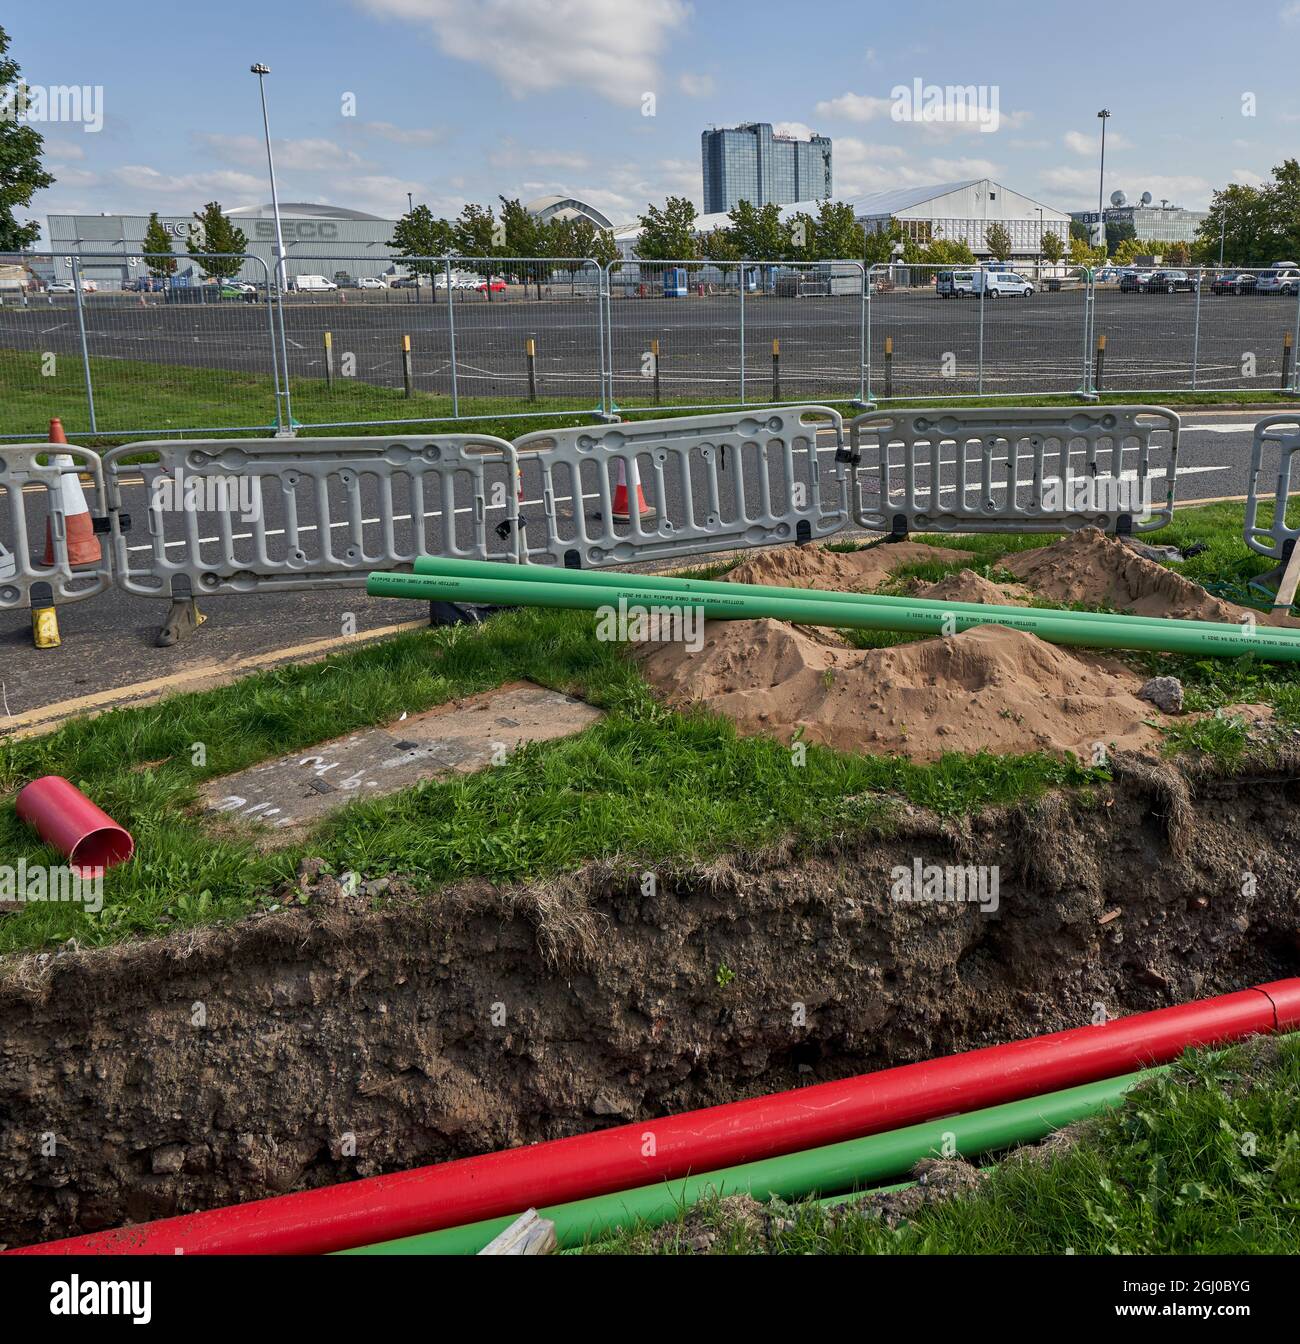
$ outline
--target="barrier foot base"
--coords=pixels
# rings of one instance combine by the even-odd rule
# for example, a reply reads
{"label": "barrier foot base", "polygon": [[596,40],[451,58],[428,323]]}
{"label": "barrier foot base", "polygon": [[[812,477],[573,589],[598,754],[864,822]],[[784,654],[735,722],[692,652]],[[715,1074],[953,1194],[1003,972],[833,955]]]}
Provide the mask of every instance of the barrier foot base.
{"label": "barrier foot base", "polygon": [[59,647],[61,642],[56,608],[52,606],[32,608],[32,632],[33,646],[37,649],[47,649]]}
{"label": "barrier foot base", "polygon": [[169,647],[176,644],[182,637],[196,630],[207,618],[200,612],[194,599],[173,599],[167,619],[160,629],[155,642],[155,647]]}

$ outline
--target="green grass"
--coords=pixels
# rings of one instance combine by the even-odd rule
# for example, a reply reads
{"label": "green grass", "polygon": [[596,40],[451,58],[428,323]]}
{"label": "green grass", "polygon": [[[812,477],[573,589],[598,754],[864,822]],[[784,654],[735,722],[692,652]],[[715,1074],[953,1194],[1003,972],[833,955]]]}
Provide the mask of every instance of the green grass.
{"label": "green grass", "polygon": [[[617,645],[595,640],[592,614],[531,610],[500,613],[485,625],[415,633],[314,664],[270,671],[222,688],[71,723],[46,737],[0,743],[0,790],[11,792],[36,775],[55,772],[71,779],[137,837],[137,859],[107,873],[104,911],[90,916],[76,905],[34,904],[0,918],[0,952],[37,948],[74,937],[84,946],[239,915],[275,903],[274,891],[306,853],[324,858],[335,871],[405,874],[424,889],[474,874],[505,882],[575,869],[590,859],[619,857],[632,865],[676,860],[762,846],[792,832],[820,842],[888,827],[890,800],[898,796],[948,815],[1106,777],[1050,756],[951,755],[927,766],[892,757],[851,756],[809,745],[801,765],[788,743],[738,736],[728,722],[706,714],[675,714],[660,707]],[[575,738],[524,747],[502,765],[351,807],[333,816],[301,846],[266,855],[226,827],[215,833],[194,809],[199,783],[280,754],[518,678],[576,693],[607,710],[604,720]],[[35,864],[54,861],[6,804],[0,812],[0,853]]]}
{"label": "green grass", "polygon": [[1300,1238],[1300,1037],[1258,1039],[1222,1050],[1189,1053],[1168,1072],[1140,1085],[1121,1106],[1079,1126],[1075,1142],[1053,1158],[997,1163],[983,1187],[970,1195],[924,1207],[894,1229],[858,1206],[830,1212],[814,1201],[772,1207],[787,1224],[770,1239],[729,1219],[724,1206],[709,1204],[658,1232],[641,1227],[587,1250],[587,1254],[690,1254],[689,1239],[709,1229],[718,1233],[714,1253],[802,1255],[815,1254],[1298,1254]]}
{"label": "green grass", "polygon": [[[90,358],[99,433],[92,437],[84,376],[79,354],[62,353],[48,377],[39,351],[0,349],[0,434],[44,434],[52,414],[60,416],[69,435],[84,446],[105,448],[129,441],[113,431],[140,429],[180,435],[194,427],[250,426],[249,434],[273,431],[275,416],[274,384],[269,372],[240,372],[98,356]],[[322,379],[294,377],[290,384],[294,422],[328,425],[359,421],[411,420],[420,433],[448,432],[465,426],[453,420],[450,396],[418,392],[408,400],[399,388],[386,388],[340,377],[331,390]],[[594,388],[589,395],[566,398],[545,397],[534,405],[523,397],[460,397],[460,418],[476,418],[475,429],[509,439],[537,429],[591,423],[597,398]],[[1232,405],[1295,402],[1280,393],[1179,393],[1158,394],[1161,405]],[[879,400],[880,408],[1008,405],[1008,398],[942,397],[911,401]],[[694,413],[683,408],[698,397],[667,398],[661,406],[629,405],[618,408],[631,417],[668,416]],[[1079,405],[1082,398],[1072,394],[1015,397],[1015,404],[1027,406]],[[391,429],[374,425],[302,431],[306,434],[388,434]],[[833,406],[847,416],[859,413],[850,403],[810,394],[807,400]],[[1136,393],[1102,394],[1100,402],[1121,405],[1145,398]]]}

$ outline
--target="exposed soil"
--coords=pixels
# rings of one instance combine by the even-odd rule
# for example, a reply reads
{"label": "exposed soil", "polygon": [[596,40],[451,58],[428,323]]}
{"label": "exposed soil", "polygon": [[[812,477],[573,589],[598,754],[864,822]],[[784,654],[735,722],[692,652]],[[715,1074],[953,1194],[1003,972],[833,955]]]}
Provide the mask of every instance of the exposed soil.
{"label": "exposed soil", "polygon": [[876,590],[898,567],[924,562],[950,563],[971,558],[971,553],[912,541],[880,544],[854,552],[841,552],[810,546],[777,548],[757,553],[728,572],[725,577],[730,582],[870,592]]}
{"label": "exposed soil", "polygon": [[1048,546],[1010,556],[1002,562],[1003,567],[1027,583],[1039,596],[1065,604],[1079,603],[1149,616],[1237,623],[1248,615],[1259,623],[1294,624],[1284,613],[1275,615],[1241,607],[1210,594],[1199,585],[1152,560],[1142,556],[1116,538],[1105,535],[1098,529],[1087,527]]}
{"label": "exposed soil", "polygon": [[[349,1179],[800,1085],[1092,1021],[1098,1003],[1113,1014],[1148,1009],[1300,971],[1295,884],[1300,768],[1294,762],[1235,781],[1187,776],[1121,755],[1111,791],[948,823],[900,804],[894,831],[808,852],[777,851],[656,871],[656,894],[645,896],[640,865],[595,865],[563,881],[504,890],[479,882],[420,897],[400,881],[364,885],[355,896],[310,866],[298,882],[309,906],[109,949],[12,958],[0,967],[0,1242],[22,1243]],[[912,862],[998,865],[999,907],[891,901],[892,868]]]}
{"label": "exposed soil", "polygon": [[915,760],[934,760],[946,752],[1067,752],[1091,759],[1095,744],[1134,750],[1155,746],[1161,736],[1150,724],[1166,719],[1154,706],[1135,697],[1143,679],[1114,662],[1054,647],[1027,633],[995,625],[977,627],[957,635],[876,650],[837,647],[777,620],[705,622],[703,648],[697,653],[681,642],[646,646],[639,659],[643,674],[671,704],[704,706],[733,720],[742,732],[801,739],[843,750],[904,754]]}

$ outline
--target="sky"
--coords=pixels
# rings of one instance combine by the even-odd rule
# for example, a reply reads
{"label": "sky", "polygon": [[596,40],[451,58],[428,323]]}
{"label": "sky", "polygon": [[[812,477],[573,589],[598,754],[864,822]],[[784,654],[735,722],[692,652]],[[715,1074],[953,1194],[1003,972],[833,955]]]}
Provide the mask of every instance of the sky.
{"label": "sky", "polygon": [[[1282,158],[1300,155],[1300,0],[1188,1],[1178,6],[1178,33],[1165,33],[1130,4],[929,0],[924,6],[821,0],[805,6],[750,0],[326,0],[288,6],[237,0],[197,9],[156,0],[60,0],[57,10],[33,5],[0,18],[29,86],[76,85],[98,90],[103,127],[44,122],[48,166],[58,180],[20,218],[60,213],[189,213],[213,198],[229,209],[269,200],[255,62],[264,62],[281,200],[322,202],[395,218],[405,211],[408,192],[439,214],[453,216],[466,201],[576,194],[622,224],[671,193],[702,203],[700,132],[709,127],[765,120],[802,135],[813,129],[834,139],[834,195],[847,200],[881,189],[987,176],[1063,211],[1097,205],[1099,108],[1108,107],[1105,188],[1203,208],[1217,186],[1261,181]],[[895,120],[893,89],[974,84],[998,107],[997,125]]]}

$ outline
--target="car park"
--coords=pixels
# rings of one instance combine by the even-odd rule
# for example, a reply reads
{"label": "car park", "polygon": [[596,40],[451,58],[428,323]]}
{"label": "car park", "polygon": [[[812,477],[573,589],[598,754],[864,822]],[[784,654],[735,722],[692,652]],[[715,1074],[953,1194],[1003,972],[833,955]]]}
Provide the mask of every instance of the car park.
{"label": "car park", "polygon": [[1121,277],[1119,287],[1122,292],[1144,292],[1153,272],[1134,269],[1125,271]]}

